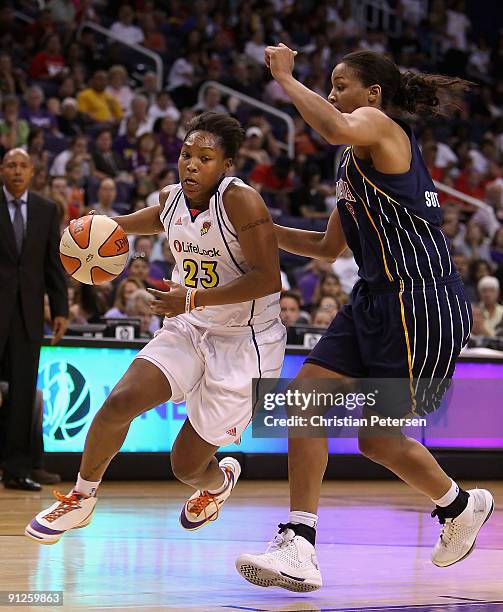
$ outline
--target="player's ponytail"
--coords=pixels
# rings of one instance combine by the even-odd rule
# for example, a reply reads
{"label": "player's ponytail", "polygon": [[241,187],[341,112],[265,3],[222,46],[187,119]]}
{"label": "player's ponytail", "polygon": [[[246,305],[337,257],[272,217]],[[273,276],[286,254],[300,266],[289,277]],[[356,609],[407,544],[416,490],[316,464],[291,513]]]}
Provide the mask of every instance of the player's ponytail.
{"label": "player's ponytail", "polygon": [[443,76],[443,75],[406,72],[400,74],[400,84],[391,101],[391,105],[412,114],[435,114],[446,115],[454,108],[459,108],[463,93],[469,89],[471,83],[460,78]]}
{"label": "player's ponytail", "polygon": [[381,104],[384,111],[393,108],[413,114],[448,114],[452,107],[459,107],[462,94],[473,84],[460,78],[439,75],[408,72],[401,73],[397,66],[387,56],[371,51],[356,51],[345,56],[341,61],[350,68],[365,87],[377,84],[381,86]]}

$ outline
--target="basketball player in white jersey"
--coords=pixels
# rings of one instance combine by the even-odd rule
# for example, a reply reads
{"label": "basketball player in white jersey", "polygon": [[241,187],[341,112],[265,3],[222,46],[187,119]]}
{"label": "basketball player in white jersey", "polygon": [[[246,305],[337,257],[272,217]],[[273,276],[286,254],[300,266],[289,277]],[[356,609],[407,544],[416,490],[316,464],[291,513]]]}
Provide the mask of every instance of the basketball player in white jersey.
{"label": "basketball player in white jersey", "polygon": [[181,510],[180,521],[184,528],[194,530],[217,518],[221,507],[230,494],[240,474],[239,462],[226,457],[218,463],[214,455],[218,447],[237,441],[252,418],[252,379],[279,377],[284,355],[286,331],[279,319],[280,274],[277,241],[267,207],[258,193],[238,179],[225,177],[242,142],[243,130],[235,119],[223,114],[205,113],[191,122],[181,150],[178,167],[181,183],[162,189],[159,206],[114,218],[128,234],[153,234],[165,232],[177,264],[171,281],[166,281],[166,292],[150,290],[154,296],[153,311],[165,315],[163,327],[139,353],[94,418],[87,436],[79,474],[74,488],[67,496],[55,492],[57,502],[37,515],[26,527],[25,534],[41,544],[54,544],[68,530],[85,526],[89,523],[97,500],[96,491],[107,467],[124,442],[131,422],[136,416],[166,401],[186,402],[188,416],[173,446],[170,462],[175,476],[196,490]]}

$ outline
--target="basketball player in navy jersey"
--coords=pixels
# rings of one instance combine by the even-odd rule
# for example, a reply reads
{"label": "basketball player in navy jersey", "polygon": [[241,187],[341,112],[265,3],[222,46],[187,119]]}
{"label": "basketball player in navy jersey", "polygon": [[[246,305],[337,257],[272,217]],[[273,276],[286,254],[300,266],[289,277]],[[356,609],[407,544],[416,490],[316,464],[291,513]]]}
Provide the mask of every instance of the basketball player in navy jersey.
{"label": "basketball player in navy jersey", "polygon": [[[453,373],[457,356],[469,337],[472,321],[471,310],[460,277],[450,257],[447,241],[440,228],[441,218],[438,196],[410,126],[388,114],[393,108],[411,113],[430,113],[442,110],[441,96],[451,103],[468,83],[438,75],[402,74],[386,56],[362,50],[346,55],[332,72],[332,89],[327,101],[293,78],[294,52],[283,44],[266,48],[266,62],[272,74],[291,99],[306,122],[332,145],[347,145],[337,175],[337,207],[330,217],[326,232],[320,233],[275,226],[280,248],[308,257],[333,260],[349,245],[359,267],[359,280],[352,291],[351,304],[343,307],[303,365],[296,382],[321,378],[383,378],[406,379],[410,394],[383,408],[383,415],[398,417],[412,413],[423,415],[435,409]],[[432,554],[432,563],[444,568],[465,558],[473,549],[478,531],[493,511],[493,496],[486,490],[463,491],[443,470],[425,447],[396,429],[383,428],[375,435],[366,427],[359,431],[359,449],[365,456],[386,467],[437,505],[432,515],[437,516],[444,528]],[[289,441],[289,472],[292,512],[264,555],[241,555],[235,565],[248,581],[261,586],[277,586],[296,591],[308,591],[321,587],[322,580],[314,549],[320,488],[328,457],[326,438],[291,437]]]}
{"label": "basketball player in navy jersey", "polygon": [[67,496],[56,492],[57,502],[39,514],[27,525],[25,534],[41,544],[56,543],[66,531],[89,524],[96,502],[96,492],[106,468],[123,444],[132,420],[142,413],[168,400],[179,402],[185,399],[188,415],[170,453],[174,476],[196,490],[183,507],[180,516],[181,525],[188,530],[199,529],[218,517],[220,509],[232,491],[240,474],[240,465],[234,458],[226,457],[218,463],[214,455],[218,447],[237,442],[252,418],[252,378],[280,376],[287,333],[279,318],[279,292],[281,288],[277,240],[267,207],[258,193],[235,177],[226,177],[243,139],[243,131],[239,123],[228,115],[208,112],[194,119],[190,125],[180,153],[178,168],[181,183],[163,188],[158,205],[115,219],[128,234],[154,234],[165,232],[176,263],[171,281],[166,281],[167,291],[150,290],[154,297],[153,312],[165,315],[163,327],[139,353],[94,418],[87,436],[79,474],[74,488]]}

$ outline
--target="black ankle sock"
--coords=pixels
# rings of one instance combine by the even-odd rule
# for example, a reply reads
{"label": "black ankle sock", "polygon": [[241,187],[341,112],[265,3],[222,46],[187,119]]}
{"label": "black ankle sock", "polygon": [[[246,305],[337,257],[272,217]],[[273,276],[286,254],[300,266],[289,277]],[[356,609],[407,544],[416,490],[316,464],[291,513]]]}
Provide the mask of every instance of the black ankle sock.
{"label": "black ankle sock", "polygon": [[433,511],[432,516],[438,516],[441,523],[445,522],[445,519],[450,518],[454,518],[460,515],[464,511],[467,506],[469,497],[469,493],[465,491],[460,488],[457,496],[455,500],[449,505],[445,507],[441,507],[437,506],[435,510]]}
{"label": "black ankle sock", "polygon": [[287,528],[292,529],[296,535],[300,536],[304,538],[314,546],[315,546],[316,536],[316,529],[307,525],[294,523],[289,523],[285,524],[279,524],[280,532]]}

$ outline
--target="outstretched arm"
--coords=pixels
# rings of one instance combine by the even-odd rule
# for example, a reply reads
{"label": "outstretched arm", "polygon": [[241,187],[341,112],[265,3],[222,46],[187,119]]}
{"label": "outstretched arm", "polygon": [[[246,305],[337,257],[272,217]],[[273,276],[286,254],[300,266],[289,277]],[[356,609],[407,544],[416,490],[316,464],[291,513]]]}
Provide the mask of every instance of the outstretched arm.
{"label": "outstretched arm", "polygon": [[334,261],[347,246],[338,211],[335,208],[329,219],[326,231],[320,232],[284,227],[285,226],[274,225],[276,236],[278,240],[279,247],[291,253],[323,260]]}
{"label": "outstretched arm", "polygon": [[293,77],[292,73],[294,65],[295,52],[281,43],[278,47],[267,46],[265,53],[267,65],[270,69],[273,77],[289,96],[304,120],[329,143],[334,145],[343,144],[349,144],[359,146],[371,146],[379,143],[389,130],[391,121],[386,115],[377,108],[369,107],[361,107],[350,113],[343,113],[338,110],[328,101],[305,86]]}

